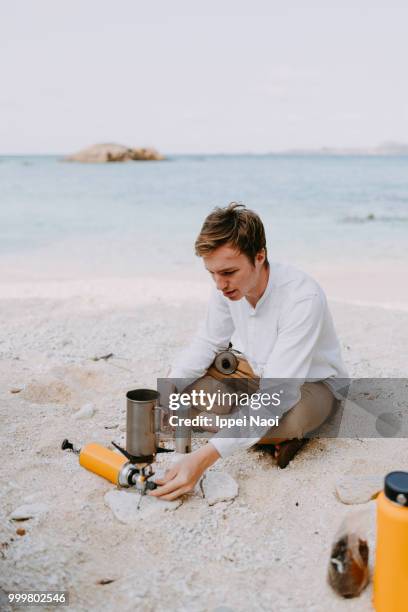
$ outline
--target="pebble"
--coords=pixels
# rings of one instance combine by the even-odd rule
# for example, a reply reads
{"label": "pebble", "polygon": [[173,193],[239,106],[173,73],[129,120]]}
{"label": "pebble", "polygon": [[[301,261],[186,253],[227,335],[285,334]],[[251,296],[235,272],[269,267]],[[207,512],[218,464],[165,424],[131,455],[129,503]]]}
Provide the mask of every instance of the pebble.
{"label": "pebble", "polygon": [[340,479],[336,486],[336,493],[341,502],[345,504],[362,504],[368,502],[376,497],[383,488],[384,480],[384,475],[348,475]]}
{"label": "pebble", "polygon": [[17,521],[21,520],[25,520],[39,516],[47,513],[49,508],[46,504],[42,503],[35,503],[33,504],[28,504],[20,506],[11,513],[9,518]]}
{"label": "pebble", "polygon": [[202,486],[205,498],[209,506],[219,503],[235,499],[238,494],[238,484],[230,475],[224,472],[212,471],[206,473],[205,477],[202,482]]}
{"label": "pebble", "polygon": [[88,404],[84,404],[74,415],[74,418],[78,420],[82,420],[90,418],[94,415],[95,411],[94,405],[91,403],[86,403]]}
{"label": "pebble", "polygon": [[[111,509],[116,519],[120,522],[126,524],[134,524],[141,520],[158,517],[167,511],[174,511],[182,504],[182,500],[168,501],[162,500],[146,495],[140,499],[140,494],[136,491],[112,490],[104,495],[105,504]],[[138,510],[139,500],[140,505]]]}

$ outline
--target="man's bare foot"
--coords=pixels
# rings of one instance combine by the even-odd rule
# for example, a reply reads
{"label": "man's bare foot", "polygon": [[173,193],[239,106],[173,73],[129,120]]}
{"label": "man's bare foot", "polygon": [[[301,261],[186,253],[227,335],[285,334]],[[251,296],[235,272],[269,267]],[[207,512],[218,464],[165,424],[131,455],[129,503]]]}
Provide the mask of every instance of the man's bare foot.
{"label": "man's bare foot", "polygon": [[266,452],[272,455],[277,462],[278,467],[284,469],[290,462],[301,448],[307,443],[308,439],[300,439],[295,438],[295,439],[283,441],[279,441],[279,443],[271,444],[257,444],[255,449]]}
{"label": "man's bare foot", "polygon": [[285,441],[277,445],[275,445],[274,456],[277,462],[278,467],[282,469],[286,468],[287,466],[297,453],[308,441],[308,439],[300,439],[294,438],[294,439]]}

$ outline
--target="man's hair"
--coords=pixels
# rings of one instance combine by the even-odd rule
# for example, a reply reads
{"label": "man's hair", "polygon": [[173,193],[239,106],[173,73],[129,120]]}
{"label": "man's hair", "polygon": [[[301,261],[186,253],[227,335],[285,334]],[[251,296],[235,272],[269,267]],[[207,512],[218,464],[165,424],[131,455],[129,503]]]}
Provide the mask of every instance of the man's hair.
{"label": "man's hair", "polygon": [[268,266],[265,232],[263,224],[259,216],[251,210],[247,209],[244,205],[233,202],[223,208],[217,207],[209,214],[205,220],[195,243],[195,254],[201,257],[209,254],[220,246],[228,244],[247,256],[254,266],[256,254],[265,248],[265,265]]}

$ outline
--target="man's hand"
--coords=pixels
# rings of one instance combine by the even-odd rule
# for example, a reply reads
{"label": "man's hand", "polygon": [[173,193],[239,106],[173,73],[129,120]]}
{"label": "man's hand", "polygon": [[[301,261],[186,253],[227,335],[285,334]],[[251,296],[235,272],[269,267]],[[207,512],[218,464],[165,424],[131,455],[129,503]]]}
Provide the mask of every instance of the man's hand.
{"label": "man's hand", "polygon": [[211,443],[207,443],[206,445],[190,454],[188,454],[170,469],[166,473],[164,478],[156,481],[159,487],[153,491],[149,491],[149,495],[165,500],[171,501],[192,490],[206,469],[212,465],[220,456],[217,450]]}

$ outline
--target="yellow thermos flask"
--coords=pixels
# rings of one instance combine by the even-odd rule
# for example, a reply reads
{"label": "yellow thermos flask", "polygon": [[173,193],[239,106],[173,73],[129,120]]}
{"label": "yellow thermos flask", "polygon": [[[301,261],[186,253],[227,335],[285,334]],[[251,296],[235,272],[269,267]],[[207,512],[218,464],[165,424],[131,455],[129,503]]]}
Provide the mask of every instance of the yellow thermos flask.
{"label": "yellow thermos flask", "polygon": [[374,578],[374,607],[377,612],[406,612],[408,608],[408,472],[396,471],[388,474],[385,479],[384,491],[377,497],[377,545]]}

